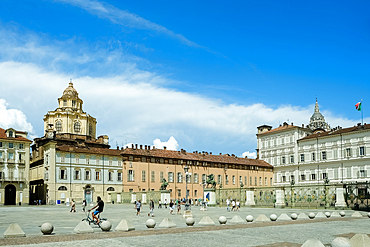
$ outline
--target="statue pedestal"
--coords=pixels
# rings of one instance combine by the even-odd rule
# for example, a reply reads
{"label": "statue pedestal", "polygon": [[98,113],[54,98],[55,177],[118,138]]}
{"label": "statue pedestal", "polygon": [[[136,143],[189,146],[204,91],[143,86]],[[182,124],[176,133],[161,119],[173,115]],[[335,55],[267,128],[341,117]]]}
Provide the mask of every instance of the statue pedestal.
{"label": "statue pedestal", "polygon": [[347,207],[347,205],[344,198],[344,192],[345,192],[344,188],[336,188],[336,199],[335,208],[338,209],[343,209]]}
{"label": "statue pedestal", "polygon": [[247,206],[251,207],[255,206],[254,195],[254,190],[247,190],[246,193],[246,199],[245,206]]}
{"label": "statue pedestal", "polygon": [[216,204],[216,189],[214,188],[205,188],[204,191],[204,201],[208,204],[206,205],[215,206]]}
{"label": "statue pedestal", "polygon": [[170,191],[168,190],[161,190],[161,201],[164,206],[165,199],[167,201],[167,205],[169,205],[170,199]]}
{"label": "statue pedestal", "polygon": [[284,194],[284,190],[280,189],[277,189],[276,192],[276,198],[275,207],[278,208],[284,208],[285,206]]}

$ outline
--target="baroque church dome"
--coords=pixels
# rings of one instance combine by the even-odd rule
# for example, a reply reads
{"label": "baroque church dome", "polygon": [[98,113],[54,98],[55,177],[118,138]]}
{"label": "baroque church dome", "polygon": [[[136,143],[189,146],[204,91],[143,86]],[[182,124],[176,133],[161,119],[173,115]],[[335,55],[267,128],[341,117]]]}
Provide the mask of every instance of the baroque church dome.
{"label": "baroque church dome", "polygon": [[69,97],[78,98],[78,93],[74,87],[73,86],[72,80],[70,80],[69,85],[64,91],[63,94],[62,98],[63,97]]}
{"label": "baroque church dome", "polygon": [[315,132],[322,131],[329,131],[330,129],[330,128],[329,124],[325,122],[325,120],[324,116],[320,113],[318,103],[316,98],[315,110],[313,115],[311,116],[309,125],[308,126],[311,130]]}

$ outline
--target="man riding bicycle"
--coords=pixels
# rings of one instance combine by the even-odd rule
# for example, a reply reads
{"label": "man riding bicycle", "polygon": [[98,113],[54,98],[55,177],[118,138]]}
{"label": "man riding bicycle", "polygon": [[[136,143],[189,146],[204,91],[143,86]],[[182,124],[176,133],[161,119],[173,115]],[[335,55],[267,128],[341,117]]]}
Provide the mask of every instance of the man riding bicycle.
{"label": "man riding bicycle", "polygon": [[99,220],[97,216],[97,214],[103,212],[104,204],[104,202],[102,201],[100,196],[98,196],[97,199],[97,205],[90,209],[89,211],[91,211],[96,208],[97,208],[96,210],[92,212],[92,217],[95,221],[96,219],[97,224],[99,224]]}

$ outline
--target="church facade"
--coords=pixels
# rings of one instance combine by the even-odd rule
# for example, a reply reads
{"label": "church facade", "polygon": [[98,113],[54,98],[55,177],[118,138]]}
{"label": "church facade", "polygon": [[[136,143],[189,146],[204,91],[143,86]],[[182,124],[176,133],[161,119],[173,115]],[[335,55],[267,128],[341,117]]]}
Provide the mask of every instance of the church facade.
{"label": "church facade", "polygon": [[277,128],[265,125],[258,127],[257,140],[257,152],[259,158],[274,166],[274,186],[288,186],[292,184],[299,185],[334,183],[364,182],[370,180],[370,153],[366,151],[370,149],[370,125],[366,124],[345,128],[337,127],[332,129],[325,121],[324,116],[320,113],[318,104],[316,99],[315,109],[314,113],[310,119],[310,123],[306,126],[295,126],[292,124],[285,123]]}
{"label": "church facade", "polygon": [[74,87],[72,81],[64,91],[62,96],[58,100],[58,108],[54,111],[49,111],[44,117],[44,125],[45,135],[40,138],[36,138],[32,147],[32,156],[30,164],[30,203],[41,200],[42,204],[60,204],[68,202],[73,199],[79,203],[85,198],[89,204],[95,201],[97,196],[101,196],[103,200],[110,201],[110,196],[112,192],[122,192],[122,157],[120,154],[120,150],[110,149],[108,136],[100,136],[96,138],[96,119],[83,111],[82,105],[83,103]]}

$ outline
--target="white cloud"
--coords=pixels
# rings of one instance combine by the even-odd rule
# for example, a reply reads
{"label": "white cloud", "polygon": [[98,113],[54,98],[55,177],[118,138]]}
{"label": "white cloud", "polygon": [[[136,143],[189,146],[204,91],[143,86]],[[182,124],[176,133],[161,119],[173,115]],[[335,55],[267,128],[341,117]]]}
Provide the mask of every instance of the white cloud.
{"label": "white cloud", "polygon": [[33,133],[33,129],[32,125],[28,122],[27,121],[26,115],[21,111],[16,109],[10,109],[8,108],[8,104],[5,99],[0,99],[0,127],[4,129],[10,128],[10,127],[20,131],[26,131],[29,133]]}
{"label": "white cloud", "polygon": [[182,35],[174,32],[162,26],[145,19],[133,13],[131,13],[125,10],[121,10],[110,4],[93,0],[58,0],[61,2],[68,3],[83,9],[87,11],[91,14],[103,19],[108,19],[112,22],[126,27],[139,29],[152,30],[167,35],[176,39],[189,46],[196,47],[201,47],[194,42],[189,40]]}
{"label": "white cloud", "polygon": [[158,138],[153,141],[155,148],[160,149],[164,149],[165,146],[168,150],[170,150],[176,151],[178,149],[179,145],[175,138],[172,135],[167,142],[163,142],[159,139]]}
{"label": "white cloud", "polygon": [[255,159],[257,157],[256,152],[251,152],[247,151],[243,153],[242,156],[243,158],[247,157],[251,159]]}

